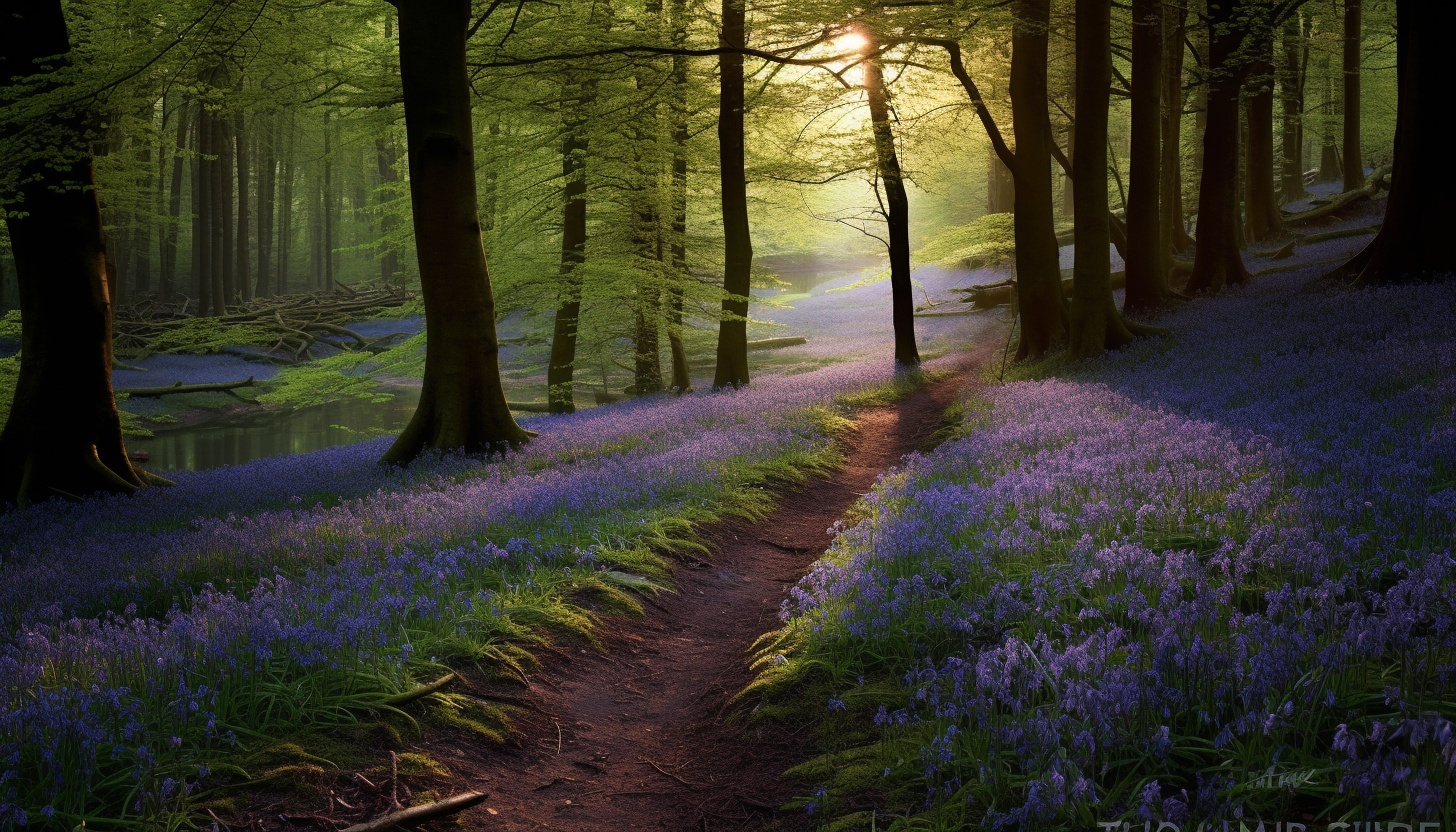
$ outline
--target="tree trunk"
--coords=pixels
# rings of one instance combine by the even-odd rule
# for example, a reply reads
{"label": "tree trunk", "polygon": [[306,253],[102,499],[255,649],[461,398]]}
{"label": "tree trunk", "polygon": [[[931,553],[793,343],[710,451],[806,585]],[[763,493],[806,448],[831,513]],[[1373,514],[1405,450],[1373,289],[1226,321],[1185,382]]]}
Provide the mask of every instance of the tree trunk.
{"label": "tree trunk", "polygon": [[[1162,148],[1163,38],[1162,0],[1134,0],[1132,11],[1132,94],[1131,143],[1129,165],[1130,189],[1127,213],[1126,291],[1124,305],[1126,310],[1148,310],[1162,305],[1169,297],[1167,247],[1162,245],[1163,231],[1160,209]],[[1086,116],[1079,86],[1079,111]],[[1078,17],[1079,32],[1083,21],[1079,10]],[[1079,170],[1081,163],[1074,160],[1074,170]],[[1079,45],[1079,70],[1082,56]],[[1110,82],[1110,57],[1107,67]],[[1100,73],[1102,67],[1091,67]]]}
{"label": "tree trunk", "polygon": [[1283,164],[1281,169],[1280,202],[1285,204],[1302,200],[1308,196],[1303,180],[1303,131],[1305,71],[1309,52],[1307,34],[1300,31],[1300,18],[1292,14],[1285,21],[1281,37],[1283,62],[1279,79],[1281,90]]}
{"label": "tree trunk", "polygon": [[[64,165],[38,155],[20,161],[18,198],[6,220],[16,266],[22,318],[21,364],[9,415],[0,438],[0,503],[21,506],[59,496],[72,499],[95,492],[130,493],[142,485],[162,481],[133,468],[127,456],[111,385],[111,306],[106,281],[105,244],[91,158],[81,158]],[[60,1],[53,0],[8,8],[6,25],[0,28],[0,92],[9,93],[14,79],[29,76],[43,59],[60,64],[71,45]],[[85,112],[51,113],[58,129],[81,142]]]}
{"label": "tree trunk", "polygon": [[213,305],[214,231],[213,166],[215,162],[212,158],[214,138],[213,117],[204,104],[199,103],[198,154],[194,163],[197,179],[193,210],[198,219],[194,226],[197,232],[193,241],[194,270],[198,300],[198,316],[208,316],[214,314]]}
{"label": "tree trunk", "polygon": [[160,253],[162,264],[157,297],[162,301],[168,303],[176,291],[178,256],[178,244],[183,182],[185,175],[185,149],[187,145],[190,112],[184,101],[176,107],[177,131],[172,160],[170,189],[167,207],[168,222],[163,226]]}
{"label": "tree trunk", "polygon": [[1320,121],[1321,161],[1317,180],[1322,183],[1339,182],[1343,179],[1342,167],[1331,126],[1336,103],[1332,93],[1330,60],[1327,50],[1320,49],[1317,65],[1322,80],[1323,104],[1321,109],[1322,117]]}
{"label": "tree trunk", "polygon": [[[376,141],[376,151],[379,175],[382,183],[381,192],[381,203],[387,203],[395,198],[395,187],[399,180],[397,168],[398,154],[391,140],[381,138]],[[391,240],[395,227],[395,217],[389,213],[389,209],[382,205],[380,220],[380,232],[383,248],[379,256],[382,283],[389,284],[394,281],[399,270],[398,253]]]}
{"label": "tree trunk", "polygon": [[426,317],[426,364],[420,402],[408,426],[381,460],[389,464],[407,464],[429,449],[479,454],[525,443],[529,436],[511,417],[500,378],[494,304],[479,223],[471,114],[471,95],[466,66],[466,35],[471,13],[471,0],[396,0],[415,238]]}
{"label": "tree trunk", "polygon": [[274,294],[272,270],[274,222],[276,206],[277,154],[279,127],[277,113],[271,113],[264,117],[258,134],[258,191],[257,272],[254,290],[255,297],[267,297]]}
{"label": "tree trunk", "polygon": [[585,85],[579,85],[577,99],[574,103],[563,101],[563,108],[572,114],[567,118],[562,147],[562,166],[564,187],[562,252],[560,265],[561,287],[553,329],[553,337],[547,372],[548,396],[548,413],[569,413],[575,411],[573,381],[582,289],[581,276],[576,269],[584,262],[587,237],[586,210],[586,179],[585,172],[589,143],[583,131],[584,121],[581,117],[592,98]]}
{"label": "tree trunk", "polygon": [[217,315],[226,314],[227,305],[236,303],[236,282],[234,248],[236,244],[233,211],[234,184],[233,179],[233,142],[232,119],[220,114],[214,121],[217,142],[215,149],[218,157],[214,165],[215,177],[214,195],[216,203],[215,217],[221,234],[220,239],[215,236],[214,267],[214,307]]}
{"label": "tree trunk", "polygon": [[[669,250],[671,274],[668,295],[668,335],[671,358],[671,389],[679,394],[693,389],[683,337],[684,283],[688,278],[686,250],[686,231],[688,200],[688,147],[689,134],[687,96],[688,90],[688,58],[683,55],[673,55],[671,76],[673,86],[672,113],[673,118],[670,199],[671,217]],[[672,7],[675,46],[685,46],[688,21],[686,0],[674,0]]]}
{"label": "tree trunk", "polygon": [[243,301],[251,300],[253,287],[249,268],[250,262],[249,251],[250,247],[249,176],[249,161],[248,150],[249,134],[246,117],[239,113],[234,121],[236,145],[237,206],[235,264],[236,287]]}
{"label": "tree trunk", "polygon": [[889,247],[895,362],[901,367],[912,367],[920,363],[914,327],[914,303],[911,275],[909,240],[908,201],[891,125],[888,98],[881,67],[874,54],[878,47],[876,39],[866,31],[866,57],[862,63],[863,79],[873,129],[878,175],[883,187]]}
{"label": "tree trunk", "polygon": [[[137,227],[133,234],[133,245],[135,260],[132,277],[132,290],[138,299],[151,295],[152,262],[149,223],[138,218]],[[151,195],[153,210],[161,208],[161,194],[166,182],[160,164],[154,173],[152,163],[152,145],[144,139],[139,139],[142,143],[139,159],[143,173],[140,190]],[[149,102],[144,108],[142,115],[150,124],[155,119],[153,104]],[[157,149],[160,162],[162,155],[159,141]],[[159,137],[165,129],[164,123],[159,130]]]}
{"label": "tree trunk", "polygon": [[1010,170],[999,158],[993,149],[989,150],[986,214],[1013,213],[1015,209],[1015,185],[1014,178]]}
{"label": "tree trunk", "polygon": [[[720,58],[720,110],[718,127],[725,254],[724,295],[717,347],[714,387],[735,386],[749,384],[746,327],[748,314],[752,252],[747,206],[744,148],[744,62],[742,53],[724,53]],[[745,0],[723,0],[720,44],[725,50],[746,48]]]}
{"label": "tree trunk", "polygon": [[1448,35],[1456,23],[1456,7],[1443,3],[1419,3],[1403,0],[1396,5],[1398,103],[1391,188],[1382,229],[1367,247],[1334,274],[1362,286],[1381,285],[1399,282],[1449,279],[1456,270],[1456,256],[1445,238],[1456,225],[1456,205],[1450,198],[1456,190],[1456,171],[1450,164],[1443,109],[1430,103],[1444,100],[1449,91]]}
{"label": "tree trunk", "polygon": [[1237,28],[1240,0],[1208,0],[1209,27],[1208,40],[1209,79],[1207,87],[1207,124],[1203,138],[1204,160],[1200,186],[1196,252],[1193,272],[1186,287],[1189,292],[1217,292],[1230,285],[1243,283],[1248,277],[1238,243],[1239,226],[1237,181],[1239,164],[1239,94],[1249,68],[1240,62],[1237,54],[1244,38],[1244,30]]}
{"label": "tree trunk", "polygon": [[329,110],[325,110],[323,120],[323,161],[322,204],[323,232],[321,257],[323,265],[323,270],[320,288],[325,291],[331,291],[335,284],[335,214],[338,201],[334,191],[332,156],[332,135],[331,114]]}
{"label": "tree trunk", "polygon": [[286,113],[287,131],[287,140],[284,146],[284,154],[281,166],[282,186],[279,205],[277,292],[281,295],[287,295],[291,288],[291,263],[292,243],[294,239],[294,185],[296,177],[294,166],[294,152],[296,133],[296,127],[292,111]]}
{"label": "tree trunk", "polygon": [[1010,88],[1014,130],[1017,146],[1012,167],[1016,185],[1015,232],[1018,312],[1022,326],[1016,358],[1039,358],[1066,345],[1068,310],[1062,287],[1055,230],[1051,172],[1050,129],[1046,78],[1050,0],[1019,0],[1014,7]]}
{"label": "tree trunk", "polygon": [[[1111,241],[1107,176],[1109,90],[1112,77],[1111,34],[1111,0],[1076,0],[1076,97],[1080,140],[1073,159],[1075,214],[1075,256],[1071,305],[1069,315],[1068,355],[1074,359],[1092,358],[1129,342],[1134,338],[1122,321],[1112,295],[1109,252]],[[1140,81],[1134,75],[1134,89],[1151,88],[1151,113],[1134,112],[1153,124],[1152,142],[1144,148],[1156,160],[1158,149],[1156,131],[1159,85],[1151,82],[1159,76],[1149,73]],[[1134,14],[1134,38],[1148,35],[1139,29],[1151,28],[1157,40],[1162,21],[1146,17],[1152,10],[1140,3]],[[1156,205],[1142,230],[1146,238],[1142,241],[1147,257],[1156,255]],[[1157,192],[1155,184],[1143,193],[1155,200]],[[1129,256],[1134,253],[1129,229]],[[1147,265],[1156,271],[1156,259]],[[1134,61],[1138,43],[1134,41]]]}
{"label": "tree trunk", "polygon": [[1361,63],[1363,43],[1361,17],[1361,0],[1345,0],[1343,53],[1344,107],[1343,130],[1343,155],[1344,191],[1353,191],[1363,186],[1365,176],[1361,143]]}
{"label": "tree trunk", "polygon": [[1176,4],[1164,14],[1164,40],[1167,45],[1164,64],[1163,114],[1160,182],[1160,249],[1166,259],[1165,266],[1171,268],[1171,254],[1184,252],[1193,244],[1184,226],[1181,134],[1185,97],[1183,89],[1184,43],[1188,10],[1186,4]]}
{"label": "tree trunk", "polygon": [[1245,163],[1245,237],[1250,244],[1260,242],[1280,232],[1282,228],[1279,200],[1276,191],[1274,160],[1273,113],[1274,97],[1272,65],[1262,60],[1253,65],[1250,75],[1252,88],[1246,98],[1246,117],[1248,128],[1248,139]]}

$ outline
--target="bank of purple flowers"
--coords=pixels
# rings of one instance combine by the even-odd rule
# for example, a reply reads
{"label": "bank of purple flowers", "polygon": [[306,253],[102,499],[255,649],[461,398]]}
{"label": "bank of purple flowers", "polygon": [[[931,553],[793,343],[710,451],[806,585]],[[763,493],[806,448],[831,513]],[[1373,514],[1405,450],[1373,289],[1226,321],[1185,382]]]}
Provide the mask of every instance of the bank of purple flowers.
{"label": "bank of purple flowers", "polygon": [[[852,818],[841,827],[893,829],[1095,828],[1104,820],[1195,825],[1225,819],[1281,821],[1449,821],[1456,812],[1456,704],[1450,683],[1456,666],[1456,423],[1456,291],[1450,284],[1350,292],[1310,287],[1301,272],[1194,303],[1165,320],[1175,333],[1063,372],[1055,379],[1006,384],[968,402],[963,436],[907,463],[869,495],[867,517],[845,530],[786,603],[787,629],[763,657],[764,686],[819,676],[831,679],[828,719],[859,741],[804,769],[821,783],[809,810]],[[877,792],[887,808],[851,813],[845,794]]]}
{"label": "bank of purple flowers", "polygon": [[186,816],[190,797],[217,785],[208,770],[305,729],[349,723],[388,710],[388,697],[443,674],[449,662],[523,663],[519,647],[555,633],[590,630],[594,606],[632,607],[631,593],[663,573],[662,550],[692,551],[690,524],[717,516],[763,510],[767,477],[793,475],[830,463],[834,397],[892,381],[893,369],[877,361],[765,381],[743,391],[648,399],[531,423],[542,435],[520,451],[489,460],[448,458],[391,471],[375,464],[387,440],[180,476],[174,489],[147,489],[135,496],[32,508],[0,518],[0,830],[177,822]]}

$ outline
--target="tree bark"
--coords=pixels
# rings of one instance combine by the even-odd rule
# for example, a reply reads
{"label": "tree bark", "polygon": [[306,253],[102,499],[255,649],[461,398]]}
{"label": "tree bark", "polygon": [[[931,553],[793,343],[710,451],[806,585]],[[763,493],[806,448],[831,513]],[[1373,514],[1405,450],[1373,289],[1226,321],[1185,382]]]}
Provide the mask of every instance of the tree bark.
{"label": "tree bark", "polygon": [[[1184,252],[1193,244],[1184,225],[1181,135],[1185,97],[1183,87],[1184,43],[1188,10],[1186,4],[1176,4],[1164,14],[1164,41],[1167,45],[1164,56],[1163,122],[1161,132],[1160,207],[1160,248],[1165,258],[1165,268],[1171,268],[1171,254]],[[1168,273],[1165,269],[1164,280]]]}
{"label": "tree bark", "polygon": [[[1111,34],[1111,0],[1076,0],[1076,95],[1080,140],[1073,157],[1075,216],[1075,256],[1071,305],[1069,315],[1068,355],[1074,359],[1091,358],[1130,342],[1133,337],[1121,319],[1112,295],[1109,252],[1111,241],[1107,176],[1109,90],[1112,77]],[[1135,113],[1154,123],[1152,141],[1143,148],[1156,159],[1158,148],[1156,130],[1159,85],[1151,82],[1158,76],[1146,74],[1141,82],[1134,75],[1134,88],[1151,87],[1152,113]],[[1156,256],[1156,205],[1150,222],[1145,220],[1143,245],[1147,256]],[[1149,7],[1141,6],[1134,10],[1134,38],[1139,36],[1138,26],[1159,30],[1162,22],[1148,19]],[[1156,184],[1144,194],[1156,199],[1157,189]],[[1135,255],[1129,238],[1129,256]],[[1156,259],[1147,265],[1156,271]]]}
{"label": "tree bark", "polygon": [[274,222],[276,207],[277,161],[277,148],[279,136],[279,125],[276,112],[263,117],[262,123],[258,132],[258,191],[257,270],[254,292],[256,297],[267,297],[275,293],[272,270]]}
{"label": "tree bark", "polygon": [[583,132],[584,122],[581,117],[592,97],[584,84],[578,86],[575,102],[564,101],[563,106],[570,114],[566,121],[562,146],[563,204],[563,230],[560,268],[561,288],[553,329],[553,337],[547,372],[548,396],[548,413],[569,413],[575,411],[573,381],[582,289],[581,276],[576,269],[584,262],[587,237],[586,210],[586,163],[590,140]]}
{"label": "tree bark", "polygon": [[177,132],[172,158],[170,187],[167,206],[168,221],[162,228],[159,252],[161,263],[158,291],[160,301],[169,302],[176,290],[176,279],[178,259],[178,244],[183,182],[185,175],[185,149],[187,145],[190,113],[184,101],[178,104],[173,116],[177,119]]}
{"label": "tree bark", "polygon": [[1361,0],[1345,0],[1343,56],[1343,101],[1344,105],[1343,132],[1343,157],[1344,191],[1350,191],[1362,187],[1365,175],[1361,145],[1361,62],[1363,45],[1361,15]]}
{"label": "tree bark", "polygon": [[250,232],[249,156],[248,151],[249,133],[247,121],[244,115],[238,114],[235,119],[234,126],[236,144],[235,153],[237,184],[237,211],[235,253],[236,257],[234,270],[237,290],[243,302],[252,299],[253,287],[250,272]]}
{"label": "tree bark", "polygon": [[290,292],[292,243],[294,238],[293,223],[295,170],[294,163],[295,124],[292,111],[286,112],[287,137],[281,167],[282,184],[279,205],[277,293],[281,295]]}
{"label": "tree bark", "polygon": [[[742,53],[726,52],[720,56],[720,108],[718,129],[725,254],[724,296],[718,338],[714,387],[747,385],[750,379],[747,357],[746,323],[748,315],[752,251],[747,206],[744,136],[744,62]],[[746,48],[745,0],[723,0],[720,44],[725,50]]]}
{"label": "tree bark", "polygon": [[1021,324],[1021,333],[1016,352],[1017,359],[1039,358],[1067,344],[1068,309],[1062,289],[1055,230],[1047,88],[1048,32],[1051,0],[1019,0],[1014,7],[1010,88],[1014,131],[1018,143],[1013,160],[1008,161],[1016,181],[1015,237],[1016,241],[1017,301]]}
{"label": "tree bark", "polygon": [[888,98],[881,66],[875,56],[878,41],[866,30],[866,56],[862,63],[863,79],[873,131],[879,180],[883,187],[889,247],[895,362],[901,367],[913,367],[920,363],[914,327],[914,303],[910,264],[908,202],[901,168],[896,151]]}
{"label": "tree bark", "polygon": [[338,200],[335,195],[333,181],[331,112],[325,109],[323,120],[323,161],[322,206],[323,232],[321,257],[323,265],[323,270],[320,288],[325,291],[332,290],[335,284],[335,244],[334,235],[335,213]]}
{"label": "tree bark", "polygon": [[194,198],[193,210],[197,219],[194,224],[193,255],[199,316],[213,315],[214,215],[212,156],[214,135],[213,116],[200,101],[197,147],[197,155],[194,161],[197,183]]}
{"label": "tree bark", "polygon": [[[672,113],[673,118],[670,198],[671,216],[669,250],[671,274],[668,292],[668,335],[671,358],[671,374],[670,389],[678,393],[691,391],[692,384],[683,337],[684,285],[688,278],[686,246],[688,195],[688,145],[689,134],[687,96],[688,88],[688,61],[685,55],[673,55],[671,76],[673,86]],[[688,21],[686,0],[674,0],[672,7],[674,44],[685,46]]]}
{"label": "tree bark", "polygon": [[[381,203],[386,203],[394,198],[394,189],[399,181],[399,177],[397,169],[398,155],[392,141],[380,137],[376,142],[376,152],[379,176],[382,183]],[[380,219],[380,231],[383,249],[379,256],[382,283],[389,284],[394,281],[399,270],[398,251],[390,241],[395,229],[395,218],[382,204]]]}
{"label": "tree bark", "polygon": [[1282,228],[1279,200],[1276,191],[1274,160],[1273,113],[1274,97],[1272,65],[1262,60],[1253,65],[1250,74],[1250,89],[1245,100],[1248,135],[1245,164],[1245,237],[1250,244],[1260,242],[1280,232]]}
{"label": "tree bark", "polygon": [[1320,120],[1321,161],[1317,180],[1322,183],[1339,182],[1343,180],[1342,164],[1331,127],[1333,115],[1337,103],[1333,96],[1330,60],[1327,50],[1320,49],[1317,63],[1322,82],[1323,99],[1322,116]]}
{"label": "tree bark", "polygon": [[[1163,225],[1160,210],[1163,105],[1163,0],[1134,0],[1132,11],[1132,99],[1129,198],[1127,212],[1126,290],[1124,308],[1128,310],[1147,310],[1156,308],[1166,302],[1171,291],[1168,283],[1169,247],[1163,245]],[[1085,113],[1080,87],[1078,112]],[[1081,168],[1073,148],[1074,171]],[[1079,6],[1078,30],[1084,25]],[[1106,69],[1110,80],[1110,57]],[[1082,56],[1079,42],[1079,70]],[[1100,73],[1103,67],[1092,67]],[[1102,130],[1106,132],[1105,115]]]}
{"label": "tree bark", "polygon": [[1014,178],[1010,170],[999,158],[993,149],[989,152],[986,214],[1013,213],[1015,209],[1015,185]]}
{"label": "tree bark", "polygon": [[509,411],[500,378],[494,304],[482,240],[477,202],[470,89],[466,66],[466,35],[471,13],[471,0],[397,0],[400,58],[417,257],[426,314],[426,364],[420,403],[408,426],[384,456],[383,463],[407,464],[429,449],[479,454],[525,443],[530,435],[516,424]]}
{"label": "tree bark", "polygon": [[237,302],[234,248],[236,244],[234,222],[233,144],[235,139],[232,128],[232,119],[220,114],[213,121],[216,132],[216,160],[214,164],[214,194],[216,207],[215,216],[220,234],[214,238],[214,308],[217,315],[226,314],[226,306]]}
{"label": "tree bark", "polygon": [[1238,242],[1239,227],[1237,190],[1239,134],[1239,92],[1248,73],[1248,65],[1239,60],[1238,51],[1244,40],[1245,31],[1239,27],[1240,0],[1209,0],[1207,123],[1203,139],[1203,168],[1200,185],[1197,240],[1194,268],[1187,286],[1189,292],[1217,292],[1228,286],[1245,282],[1248,277]]}
{"label": "tree bark", "polygon": [[1396,128],[1391,188],[1382,229],[1366,248],[1333,274],[1363,287],[1411,281],[1449,280],[1456,269],[1456,255],[1445,239],[1456,224],[1456,204],[1449,198],[1456,189],[1456,172],[1449,163],[1449,144],[1445,137],[1444,108],[1432,103],[1444,101],[1449,91],[1448,36],[1456,22],[1456,8],[1446,3],[1420,3],[1403,0],[1396,5],[1397,74],[1398,92]]}
{"label": "tree bark", "polygon": [[[20,161],[19,203],[11,204],[6,220],[17,272],[22,320],[21,364],[9,415],[0,437],[0,504],[24,505],[57,497],[73,499],[95,492],[129,493],[146,484],[164,482],[132,467],[127,455],[111,385],[111,305],[107,286],[104,237],[91,157],[85,155],[60,161],[36,156]],[[59,69],[71,45],[60,1],[54,0],[9,8],[5,27],[0,27],[0,91],[40,69]],[[86,113],[72,110],[49,116],[76,142],[82,142]],[[51,57],[49,68],[36,64]]]}
{"label": "tree bark", "polygon": [[1309,50],[1307,33],[1301,31],[1299,17],[1292,15],[1284,22],[1281,40],[1283,61],[1279,79],[1281,91],[1283,164],[1281,169],[1280,202],[1285,204],[1302,200],[1308,196],[1303,180],[1303,144],[1304,89]]}

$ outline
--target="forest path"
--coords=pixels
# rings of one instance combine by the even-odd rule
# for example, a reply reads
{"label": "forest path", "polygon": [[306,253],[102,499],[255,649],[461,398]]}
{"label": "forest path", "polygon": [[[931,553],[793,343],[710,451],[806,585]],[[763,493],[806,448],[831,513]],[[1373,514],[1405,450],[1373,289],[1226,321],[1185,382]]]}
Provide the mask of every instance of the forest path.
{"label": "forest path", "polygon": [[678,591],[655,597],[645,618],[616,620],[604,635],[605,651],[571,648],[548,657],[541,672],[531,676],[530,711],[518,717],[519,747],[487,749],[446,735],[422,745],[455,772],[452,786],[489,792],[489,799],[464,815],[465,828],[487,830],[756,830],[780,816],[780,828],[797,828],[804,820],[775,812],[796,790],[780,774],[805,758],[807,732],[780,725],[748,725],[724,720],[731,698],[752,681],[745,653],[757,637],[780,626],[778,614],[786,593],[833,540],[827,530],[905,454],[926,447],[948,408],[1000,344],[988,336],[977,350],[956,356],[951,374],[890,405],[867,408],[856,414],[857,428],[841,439],[845,463],[830,475],[812,478],[781,497],[773,513],[760,522],[726,521],[703,530],[713,547],[711,562],[679,566],[674,576]]}

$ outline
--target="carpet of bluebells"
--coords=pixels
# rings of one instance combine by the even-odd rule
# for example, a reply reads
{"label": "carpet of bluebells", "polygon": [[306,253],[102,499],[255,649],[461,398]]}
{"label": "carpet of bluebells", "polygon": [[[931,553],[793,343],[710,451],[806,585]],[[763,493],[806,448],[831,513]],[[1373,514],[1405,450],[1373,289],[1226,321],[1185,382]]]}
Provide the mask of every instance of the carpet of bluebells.
{"label": "carpet of bluebells", "polygon": [[1009,383],[968,400],[962,434],[886,477],[785,605],[786,629],[763,655],[764,683],[802,687],[811,669],[830,675],[828,719],[865,741],[815,769],[821,784],[808,809],[848,817],[847,793],[874,791],[913,828],[1095,828],[1098,821],[1188,825],[1222,819],[1321,820],[1442,821],[1456,816],[1456,702],[1449,698],[1456,660],[1456,423],[1456,293],[1450,284],[1339,292],[1314,283],[1310,271],[1258,279],[1250,288],[1195,302],[1166,319],[1174,334],[1062,371],[1056,379]]}
{"label": "carpet of bluebells", "polygon": [[648,549],[692,549],[690,523],[729,513],[761,512],[768,500],[765,477],[793,475],[831,462],[835,396],[893,382],[893,368],[875,361],[764,381],[742,391],[649,399],[532,422],[541,435],[522,450],[491,459],[441,458],[401,470],[376,465],[388,439],[197,473],[179,472],[176,487],[77,504],[49,504],[0,516],[0,829],[99,826],[118,819],[178,818],[192,793],[209,785],[209,767],[252,741],[349,721],[440,673],[450,660],[514,660],[511,648],[554,631],[589,631],[593,614],[582,605],[584,596],[631,608],[631,591],[650,587],[663,565]]}

